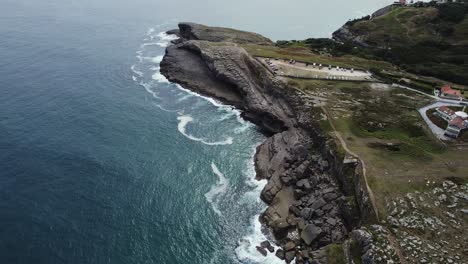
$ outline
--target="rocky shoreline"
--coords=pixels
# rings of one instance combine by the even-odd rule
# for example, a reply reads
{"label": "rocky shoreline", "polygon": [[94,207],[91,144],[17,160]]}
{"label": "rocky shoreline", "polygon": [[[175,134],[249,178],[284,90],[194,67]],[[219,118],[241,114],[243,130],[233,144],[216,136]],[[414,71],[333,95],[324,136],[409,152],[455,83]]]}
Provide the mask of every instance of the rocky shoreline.
{"label": "rocky shoreline", "polygon": [[[366,192],[361,187],[359,172],[359,164],[355,162],[345,163],[331,140],[321,131],[313,114],[313,109],[302,101],[300,94],[275,76],[240,46],[246,44],[273,45],[271,41],[257,34],[223,28],[214,28],[191,23],[180,23],[178,30],[169,31],[168,34],[177,34],[181,38],[168,48],[161,64],[161,72],[169,80],[201,94],[209,96],[242,110],[242,116],[257,125],[260,131],[270,137],[258,147],[255,156],[255,166],[258,179],[267,179],[268,183],[262,192],[261,197],[269,206],[259,219],[270,228],[277,242],[282,247],[274,254],[288,263],[295,259],[296,263],[327,263],[327,254],[326,247],[334,244],[347,245],[350,234],[357,240],[360,248],[360,255],[366,252],[365,246],[369,244],[369,237],[365,230],[355,230],[363,222],[367,222],[373,218]],[[257,247],[260,253],[265,254],[272,251],[271,245],[266,242]]]}

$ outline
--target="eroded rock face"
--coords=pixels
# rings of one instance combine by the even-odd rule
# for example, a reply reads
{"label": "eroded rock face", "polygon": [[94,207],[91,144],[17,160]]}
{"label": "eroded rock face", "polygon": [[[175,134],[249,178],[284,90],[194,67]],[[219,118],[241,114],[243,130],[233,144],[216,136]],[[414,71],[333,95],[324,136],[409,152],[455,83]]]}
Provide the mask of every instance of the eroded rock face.
{"label": "eroded rock face", "polygon": [[[264,38],[244,32],[233,36],[228,29],[210,28],[190,23],[180,23],[180,34],[182,39],[166,50],[166,54],[161,64],[161,71],[170,81],[178,83],[191,90],[214,97],[226,103],[232,104],[243,111],[243,117],[257,125],[269,138],[256,149],[255,164],[258,179],[269,180],[260,197],[269,205],[266,211],[261,215],[261,220],[271,228],[278,242],[285,249],[275,254],[289,262],[296,258],[296,263],[305,263],[311,259],[312,252],[331,243],[342,242],[347,235],[348,230],[342,217],[343,194],[332,173],[331,162],[322,156],[323,150],[322,137],[310,115],[310,108],[306,108],[295,90],[288,87],[241,47],[226,42],[249,43],[254,42],[258,44],[266,43]],[[269,254],[264,246],[259,246],[259,252]]]}
{"label": "eroded rock face", "polygon": [[230,28],[210,27],[199,24],[187,22],[183,22],[179,24],[179,32],[180,36],[187,40],[204,40],[214,42],[231,42],[244,44],[245,43],[258,44],[263,45],[261,44],[269,45],[273,44],[271,40],[256,33],[249,32],[231,29]]}

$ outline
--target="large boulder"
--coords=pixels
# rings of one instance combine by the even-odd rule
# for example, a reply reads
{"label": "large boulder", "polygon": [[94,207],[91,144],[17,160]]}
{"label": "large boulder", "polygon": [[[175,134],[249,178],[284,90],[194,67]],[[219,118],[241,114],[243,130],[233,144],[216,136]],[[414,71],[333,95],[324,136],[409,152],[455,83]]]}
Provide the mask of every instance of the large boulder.
{"label": "large boulder", "polygon": [[313,225],[315,224],[310,224],[305,227],[305,228],[301,233],[301,237],[304,242],[308,245],[311,245],[313,241],[317,239],[322,233],[323,231],[320,227]]}
{"label": "large boulder", "polygon": [[256,248],[258,252],[260,252],[263,256],[267,256],[267,252],[266,249],[259,246],[256,247]]}

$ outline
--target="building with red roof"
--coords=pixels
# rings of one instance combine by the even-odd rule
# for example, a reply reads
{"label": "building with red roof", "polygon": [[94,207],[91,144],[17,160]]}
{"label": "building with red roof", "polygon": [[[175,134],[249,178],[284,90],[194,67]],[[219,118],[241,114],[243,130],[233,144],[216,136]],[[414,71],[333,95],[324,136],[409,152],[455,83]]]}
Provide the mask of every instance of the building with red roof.
{"label": "building with red roof", "polygon": [[459,90],[451,89],[453,88],[449,85],[444,85],[440,90],[439,97],[441,97],[451,99],[461,100],[464,98]]}
{"label": "building with red roof", "polygon": [[447,106],[441,106],[437,108],[436,109],[436,113],[442,118],[448,122],[454,118],[455,116],[455,111],[451,109]]}

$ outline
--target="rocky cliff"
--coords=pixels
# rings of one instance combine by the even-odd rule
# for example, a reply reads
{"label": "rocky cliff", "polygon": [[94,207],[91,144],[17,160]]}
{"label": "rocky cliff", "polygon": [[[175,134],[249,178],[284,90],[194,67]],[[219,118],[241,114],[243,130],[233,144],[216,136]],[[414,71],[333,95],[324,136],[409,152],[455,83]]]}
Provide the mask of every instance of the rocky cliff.
{"label": "rocky cliff", "polygon": [[[243,117],[257,125],[261,131],[270,137],[256,149],[255,162],[258,179],[267,179],[268,183],[262,192],[260,197],[269,205],[260,220],[271,228],[276,239],[283,249],[277,251],[275,255],[289,263],[295,258],[297,263],[305,263],[312,260],[326,262],[324,247],[333,243],[343,242],[347,237],[349,232],[358,224],[363,206],[354,206],[354,186],[345,186],[351,184],[344,175],[345,171],[342,161],[330,146],[330,142],[322,133],[310,114],[311,109],[306,106],[296,91],[277,78],[259,62],[238,45],[244,43],[269,44],[269,40],[257,34],[221,28],[213,28],[191,23],[180,23],[178,33],[181,38],[175,45],[168,47],[161,65],[161,72],[171,81],[202,94],[214,97],[243,111]],[[268,252],[261,245],[258,250],[264,255]],[[352,197],[352,203],[344,196]],[[351,166],[351,172],[356,168]]]}

